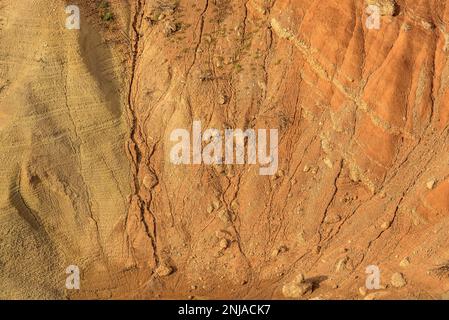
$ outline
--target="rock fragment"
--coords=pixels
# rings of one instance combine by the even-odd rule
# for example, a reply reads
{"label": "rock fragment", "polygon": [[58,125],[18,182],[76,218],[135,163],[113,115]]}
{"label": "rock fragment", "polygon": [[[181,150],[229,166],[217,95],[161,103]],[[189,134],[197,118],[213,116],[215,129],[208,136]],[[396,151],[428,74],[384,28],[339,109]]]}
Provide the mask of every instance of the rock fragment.
{"label": "rock fragment", "polygon": [[313,286],[311,283],[306,282],[298,284],[292,283],[287,284],[283,286],[282,291],[283,295],[287,298],[299,298],[307,294],[312,292]]}
{"label": "rock fragment", "polygon": [[214,209],[213,205],[209,205],[207,208],[207,212],[208,214],[212,213]]}
{"label": "rock fragment", "polygon": [[391,282],[392,286],[396,288],[400,288],[404,287],[407,283],[405,278],[403,274],[396,272],[398,273],[394,273],[391,278]]}
{"label": "rock fragment", "polygon": [[220,210],[217,216],[223,223],[227,224],[231,222],[231,217],[229,213],[226,209],[222,209],[224,210]]}
{"label": "rock fragment", "polygon": [[404,268],[409,266],[410,264],[410,259],[409,257],[405,257],[404,260],[403,258],[399,264],[401,267],[405,267]]}
{"label": "rock fragment", "polygon": [[383,222],[381,226],[382,231],[383,230],[387,230],[391,225],[391,222],[387,221],[385,222]]}
{"label": "rock fragment", "polygon": [[224,250],[228,248],[229,246],[229,242],[228,240],[223,238],[223,240],[222,238],[219,242],[219,246],[221,250]]}
{"label": "rock fragment", "polygon": [[218,99],[218,103],[221,105],[225,105],[227,102],[227,96],[222,94],[220,95],[219,95]]}
{"label": "rock fragment", "polygon": [[360,287],[359,290],[360,295],[365,296],[367,295],[367,291],[366,287]]}
{"label": "rock fragment", "polygon": [[436,180],[434,179],[430,179],[432,180],[429,180],[426,184],[427,189],[431,190],[434,189],[436,182]]}
{"label": "rock fragment", "polygon": [[329,168],[332,169],[333,167],[333,163],[329,158],[325,158],[324,161],[325,165]]}
{"label": "rock fragment", "polygon": [[221,201],[217,199],[215,199],[212,203],[212,204],[214,208],[215,209],[219,209],[221,206]]}
{"label": "rock fragment", "polygon": [[165,277],[171,275],[173,272],[174,271],[172,267],[166,264],[161,264],[156,270],[156,274],[160,277]]}
{"label": "rock fragment", "polygon": [[282,291],[283,295],[287,298],[293,298],[297,299],[307,294],[312,293],[313,289],[313,283],[309,281],[306,281],[304,275],[301,273],[299,273],[292,282],[288,283],[283,286]]}

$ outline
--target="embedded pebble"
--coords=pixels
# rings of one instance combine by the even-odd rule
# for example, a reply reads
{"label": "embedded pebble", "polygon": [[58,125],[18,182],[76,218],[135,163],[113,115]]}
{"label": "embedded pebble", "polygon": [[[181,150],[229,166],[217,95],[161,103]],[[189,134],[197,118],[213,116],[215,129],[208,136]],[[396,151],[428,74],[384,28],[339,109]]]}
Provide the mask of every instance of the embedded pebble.
{"label": "embedded pebble", "polygon": [[172,267],[168,266],[169,265],[161,264],[156,270],[156,274],[161,277],[165,277],[171,275],[173,272],[174,271]]}
{"label": "embedded pebble", "polygon": [[405,278],[403,274],[396,272],[398,273],[394,273],[391,278],[391,282],[392,286],[396,288],[400,288],[404,287],[407,283]]}
{"label": "embedded pebble", "polygon": [[410,265],[410,261],[409,257],[405,257],[399,264],[401,267],[405,267],[404,268],[409,266]]}

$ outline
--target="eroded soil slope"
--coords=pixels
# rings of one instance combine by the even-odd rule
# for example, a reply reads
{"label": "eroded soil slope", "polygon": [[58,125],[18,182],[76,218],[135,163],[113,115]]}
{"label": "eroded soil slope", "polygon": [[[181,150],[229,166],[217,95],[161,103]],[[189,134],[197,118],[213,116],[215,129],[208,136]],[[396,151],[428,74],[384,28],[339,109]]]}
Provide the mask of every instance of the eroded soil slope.
{"label": "eroded soil slope", "polygon": [[[250,0],[110,1],[107,7],[115,18],[105,19],[101,1],[87,1],[81,8],[83,22],[80,31],[64,29],[64,1],[19,3],[0,0],[0,98],[1,180],[0,277],[1,297],[144,298],[286,298],[282,288],[303,273],[314,282],[313,292],[300,298],[363,298],[367,266],[380,267],[382,289],[368,293],[370,298],[440,298],[449,288],[447,279],[449,203],[448,102],[449,9],[444,1],[356,1]],[[279,129],[279,170],[275,176],[261,176],[256,165],[174,165],[170,160],[172,130],[192,127],[193,121],[201,121],[204,128]],[[64,288],[66,266],[79,265],[82,272],[81,291],[69,291]],[[367,29],[367,5],[378,5],[381,15],[379,29]]]}

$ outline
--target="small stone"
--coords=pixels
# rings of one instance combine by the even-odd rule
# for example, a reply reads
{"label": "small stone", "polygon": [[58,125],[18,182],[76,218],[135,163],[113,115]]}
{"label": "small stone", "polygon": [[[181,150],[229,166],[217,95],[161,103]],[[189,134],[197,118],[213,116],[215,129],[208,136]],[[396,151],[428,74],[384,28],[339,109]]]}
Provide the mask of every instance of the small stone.
{"label": "small stone", "polygon": [[436,183],[436,181],[437,180],[433,179],[429,181],[428,181],[426,185],[427,189],[432,190],[434,187]]}
{"label": "small stone", "polygon": [[215,236],[219,239],[228,237],[229,236],[228,232],[227,232],[224,230],[219,230],[215,232]]}
{"label": "small stone", "polygon": [[227,210],[221,210],[218,214],[219,219],[223,222],[225,223],[229,223],[231,220],[230,216]]}
{"label": "small stone", "polygon": [[324,162],[327,167],[332,169],[333,167],[333,163],[329,158],[325,158],[324,161]]}
{"label": "small stone", "polygon": [[227,96],[223,95],[219,95],[218,99],[218,103],[221,105],[225,105],[227,102]]}
{"label": "small stone", "polygon": [[302,282],[304,283],[297,284],[293,283],[287,284],[283,286],[282,291],[283,295],[287,298],[300,298],[305,295],[312,292],[313,291],[313,287],[312,283],[306,282]]}
{"label": "small stone", "polygon": [[424,29],[430,30],[435,28],[435,25],[433,23],[426,21],[422,20],[421,22]]}
{"label": "small stone", "polygon": [[220,249],[224,250],[228,248],[229,246],[229,241],[226,239],[221,239],[219,243],[219,245]]}
{"label": "small stone", "polygon": [[383,223],[382,222],[381,229],[386,230],[390,227],[391,223],[387,221]]}
{"label": "small stone", "polygon": [[218,68],[222,68],[223,66],[223,64],[224,62],[222,57],[217,57],[216,61],[215,62],[216,67]]}
{"label": "small stone", "polygon": [[212,37],[209,35],[205,35],[203,38],[206,42],[210,44],[212,41]]}
{"label": "small stone", "polygon": [[167,265],[163,264],[156,269],[156,274],[161,277],[165,277],[171,275],[173,272],[173,268]]}
{"label": "small stone", "polygon": [[360,287],[359,290],[360,295],[365,296],[367,295],[367,291],[366,287]]}
{"label": "small stone", "polygon": [[410,265],[410,261],[409,257],[405,257],[404,260],[403,258],[399,264],[400,266],[406,268],[404,267],[408,267]]}
{"label": "small stone", "polygon": [[207,208],[207,213],[209,213],[209,214],[213,212],[214,208],[212,205],[209,205]]}
{"label": "small stone", "polygon": [[303,273],[299,273],[296,277],[295,276],[294,283],[299,284],[303,283],[305,281],[305,277]]}
{"label": "small stone", "polygon": [[212,204],[215,209],[219,209],[221,206],[221,201],[217,199],[213,201]]}
{"label": "small stone", "polygon": [[309,165],[305,165],[303,169],[303,172],[309,172],[310,170],[310,166]]}
{"label": "small stone", "polygon": [[400,288],[404,287],[407,283],[405,278],[402,273],[394,273],[391,278],[391,282],[392,286],[396,288]]}

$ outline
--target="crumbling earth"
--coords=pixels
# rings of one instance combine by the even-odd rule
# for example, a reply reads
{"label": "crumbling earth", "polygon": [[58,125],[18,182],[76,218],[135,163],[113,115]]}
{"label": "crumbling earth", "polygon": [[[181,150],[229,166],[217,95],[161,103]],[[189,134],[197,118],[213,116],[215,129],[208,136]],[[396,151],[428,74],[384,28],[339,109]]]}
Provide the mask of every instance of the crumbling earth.
{"label": "crumbling earth", "polygon": [[[66,1],[0,1],[0,158],[2,165],[0,184],[0,298],[200,299],[284,299],[388,299],[401,298],[438,299],[447,297],[449,218],[449,85],[448,33],[449,11],[445,1],[420,1],[192,0],[80,1],[81,30],[66,30]],[[177,128],[190,128],[196,119],[211,128],[275,128],[279,130],[279,170],[275,176],[262,176],[252,165],[176,165],[170,162],[170,133]],[[65,288],[68,265],[78,265],[81,272],[80,291]],[[381,6],[380,29],[367,29],[367,5]],[[365,289],[368,265],[380,268],[381,288]]]}

